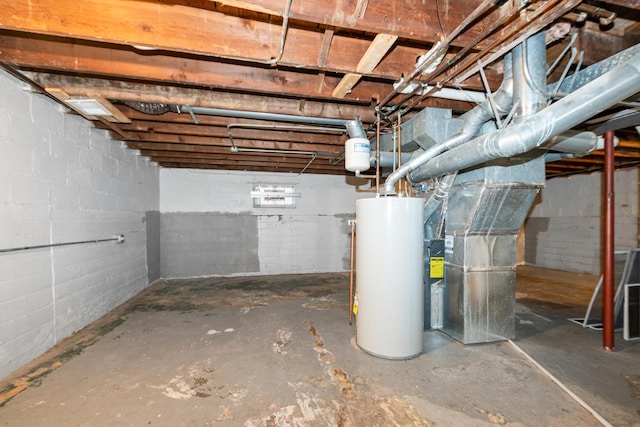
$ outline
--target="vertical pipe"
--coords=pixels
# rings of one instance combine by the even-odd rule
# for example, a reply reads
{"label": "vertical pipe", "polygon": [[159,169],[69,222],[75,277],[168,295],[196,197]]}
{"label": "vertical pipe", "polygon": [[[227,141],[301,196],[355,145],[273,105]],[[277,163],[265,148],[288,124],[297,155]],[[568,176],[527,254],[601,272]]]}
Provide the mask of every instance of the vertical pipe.
{"label": "vertical pipe", "polygon": [[351,237],[350,260],[350,284],[349,307],[349,325],[353,324],[352,323],[353,311],[353,287],[354,265],[354,244],[355,224],[356,224],[355,220],[350,220],[351,230]]}
{"label": "vertical pipe", "polygon": [[614,131],[609,131],[605,133],[605,199],[604,222],[604,244],[603,253],[604,257],[603,266],[603,346],[605,350],[614,351],[614,325],[615,321],[614,316],[614,149],[613,145],[614,135]]}
{"label": "vertical pipe", "polygon": [[513,91],[514,101],[519,100],[513,119],[514,123],[518,123],[522,121],[527,117],[532,115],[542,110],[546,105],[547,99],[541,89],[547,87],[546,66],[546,55],[545,32],[540,32],[523,41],[523,42],[513,49],[512,61],[513,65],[514,88]]}
{"label": "vertical pipe", "polygon": [[380,191],[379,192],[380,180],[380,161],[381,151],[380,128],[380,113],[378,110],[376,119],[376,195],[379,195]]}
{"label": "vertical pipe", "polygon": [[[398,113],[397,118],[397,123],[396,128],[397,138],[396,136],[397,142],[398,168],[402,167],[402,161],[401,157],[402,149],[402,143],[401,120],[401,115],[402,114]],[[403,194],[403,181],[407,180],[401,180],[399,184],[398,194]]]}

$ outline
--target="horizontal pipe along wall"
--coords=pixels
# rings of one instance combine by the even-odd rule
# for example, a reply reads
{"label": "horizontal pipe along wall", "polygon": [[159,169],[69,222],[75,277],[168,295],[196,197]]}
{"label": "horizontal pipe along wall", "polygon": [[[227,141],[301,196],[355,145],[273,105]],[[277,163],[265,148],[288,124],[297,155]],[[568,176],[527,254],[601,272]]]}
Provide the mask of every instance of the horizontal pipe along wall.
{"label": "horizontal pipe along wall", "polygon": [[110,139],[105,131],[94,129],[84,118],[62,112],[59,105],[46,97],[23,90],[23,83],[0,71],[0,212],[0,249],[102,239],[124,234],[126,240],[121,244],[110,241],[0,253],[0,377],[5,376],[41,354],[58,342],[84,327],[145,288],[152,277],[148,263],[152,262],[147,251],[147,236],[157,236],[158,229],[148,229],[148,213],[158,210],[158,168],[118,142]]}

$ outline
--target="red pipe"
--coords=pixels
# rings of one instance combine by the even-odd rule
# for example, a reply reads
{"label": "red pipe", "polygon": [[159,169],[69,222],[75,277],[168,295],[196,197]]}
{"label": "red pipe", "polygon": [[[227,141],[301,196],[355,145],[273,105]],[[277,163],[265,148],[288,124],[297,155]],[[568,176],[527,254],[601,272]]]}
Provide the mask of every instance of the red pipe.
{"label": "red pipe", "polygon": [[614,325],[615,321],[614,316],[614,148],[613,144],[614,136],[614,131],[609,131],[604,134],[605,140],[605,162],[604,166],[605,184],[604,236],[604,242],[603,253],[604,257],[603,268],[603,346],[605,350],[614,351]]}

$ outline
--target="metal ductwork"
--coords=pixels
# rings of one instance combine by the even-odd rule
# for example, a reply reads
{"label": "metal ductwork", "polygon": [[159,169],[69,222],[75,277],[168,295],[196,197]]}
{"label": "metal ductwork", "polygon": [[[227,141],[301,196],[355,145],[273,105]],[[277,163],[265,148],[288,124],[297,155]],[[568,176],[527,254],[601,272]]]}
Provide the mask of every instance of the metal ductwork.
{"label": "metal ductwork", "polygon": [[422,169],[424,173],[418,178],[423,179],[448,173],[452,171],[469,168],[491,160],[516,156],[530,151],[541,146],[550,139],[576,126],[591,117],[624,100],[640,90],[640,55],[636,55],[626,63],[587,84],[536,114],[513,126],[487,134],[449,151],[426,163]]}
{"label": "metal ductwork", "polygon": [[[482,127],[486,122],[494,117],[494,107],[497,114],[502,116],[508,113],[512,104],[512,97],[513,85],[510,56],[509,54],[505,59],[505,69],[503,83],[493,96],[493,109],[489,101],[487,101],[461,116],[462,124],[462,129],[456,134],[442,143],[432,145],[419,155],[415,156],[409,161],[395,171],[386,179],[383,190],[383,194],[395,194],[395,184],[409,173],[415,170],[429,160],[442,153],[450,149],[465,143],[477,135]],[[410,177],[411,182],[418,182],[422,180],[415,180]]]}
{"label": "metal ductwork", "polygon": [[152,103],[143,102],[127,101],[123,101],[123,104],[137,111],[147,114],[154,115],[158,115],[163,114],[169,112],[178,112],[177,106],[168,104]]}
{"label": "metal ductwork", "polygon": [[[413,169],[409,176],[413,183],[449,174],[439,182],[442,187],[451,187],[448,195],[436,188],[429,198],[436,203],[446,197],[445,259],[444,320],[443,331],[466,344],[514,338],[515,334],[515,248],[516,236],[539,189],[544,183],[544,152],[550,150],[568,154],[547,156],[549,160],[561,156],[585,155],[598,147],[598,141],[594,133],[569,131],[575,126],[640,91],[640,54],[629,56],[623,65],[598,67],[610,71],[590,81],[572,81],[580,88],[547,107],[546,61],[544,39],[539,33],[513,50],[513,124],[481,135],[451,147],[457,136],[445,142],[446,150],[433,149],[437,154]],[[427,151],[414,158],[428,158]],[[403,173],[398,173],[386,182],[391,182]],[[414,164],[405,164],[404,169],[410,169]],[[424,211],[427,217],[434,211]]]}
{"label": "metal ductwork", "polygon": [[[444,314],[443,330],[465,344],[486,342],[515,338],[515,312],[516,236],[539,189],[544,183],[544,162],[538,157],[488,165],[475,170],[450,174],[442,181],[451,186],[447,199],[445,230],[445,273],[444,306],[441,310]],[[539,33],[512,51],[513,87],[513,119],[516,123],[535,113],[546,105],[546,97],[535,89],[546,86],[546,70],[544,34]],[[412,173],[412,179],[419,179],[426,169],[426,165]],[[437,191],[431,198],[442,198]]]}
{"label": "metal ductwork", "polygon": [[[379,153],[380,167],[391,168],[398,164],[398,157],[397,153],[391,152],[383,151]],[[375,150],[371,150],[369,158],[371,167],[376,166],[376,162],[378,154]],[[400,159],[402,163],[408,162],[411,157],[411,153],[401,153]]]}

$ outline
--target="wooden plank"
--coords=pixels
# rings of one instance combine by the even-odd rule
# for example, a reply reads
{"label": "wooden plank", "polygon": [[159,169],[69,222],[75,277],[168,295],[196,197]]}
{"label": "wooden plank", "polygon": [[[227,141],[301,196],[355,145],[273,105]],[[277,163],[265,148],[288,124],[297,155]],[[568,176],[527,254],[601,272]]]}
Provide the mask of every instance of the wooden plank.
{"label": "wooden plank", "polygon": [[347,73],[340,81],[332,92],[332,96],[335,98],[343,98],[349,93],[351,93],[353,87],[358,83],[362,76],[361,74],[351,73]]}
{"label": "wooden plank", "polygon": [[[41,64],[45,68],[79,71],[88,66],[92,68],[105,68],[110,64],[109,73],[137,76],[136,68],[145,67],[144,72],[151,78],[156,79],[163,75],[165,80],[210,84],[216,84],[212,77],[205,81],[207,74],[238,75],[247,74],[246,68],[250,65],[246,61],[242,63],[218,62],[211,57],[182,55],[170,52],[141,54],[138,50],[125,46],[81,42],[70,43],[69,39],[62,37],[45,37],[33,34],[18,33],[13,31],[0,30],[0,44],[3,62],[16,65],[22,64],[29,65]],[[304,48],[288,50],[285,57],[278,63],[285,69],[323,70],[335,73],[344,73],[352,71],[360,57],[370,44],[367,40],[342,35],[327,37],[333,30],[327,30],[324,35],[310,31],[292,31],[287,40],[293,46],[304,46]],[[399,44],[395,46],[388,59],[376,69],[375,77],[393,79],[414,65],[415,58],[423,53],[423,48]],[[335,50],[335,54],[329,55],[329,47]],[[223,72],[226,66],[231,67],[227,73]],[[320,57],[315,53],[320,51]]]}
{"label": "wooden plank", "polygon": [[[0,48],[2,52],[2,60],[15,66],[31,68],[41,68],[45,70],[72,72],[139,80],[198,85],[222,89],[236,90],[240,86],[244,91],[267,92],[280,95],[305,96],[316,93],[327,98],[331,96],[331,89],[338,81],[338,77],[332,75],[325,77],[327,85],[319,94],[317,90],[317,74],[298,67],[285,69],[266,67],[254,67],[244,63],[227,63],[212,61],[206,61],[201,58],[186,58],[166,56],[150,56],[140,55],[133,51],[124,49],[113,49],[97,46],[78,45],[33,39],[21,39],[17,37],[0,37]],[[370,99],[374,93],[390,90],[391,79],[386,84],[381,81],[370,82],[360,85],[353,96],[361,99]]]}
{"label": "wooden plank", "polygon": [[258,4],[254,4],[238,0],[209,0],[212,2],[218,3],[225,6],[262,13],[272,15],[284,15],[284,9],[280,11],[276,9],[269,8],[262,6]]}
{"label": "wooden plank", "polygon": [[[0,26],[8,29],[149,48],[227,57],[246,58],[249,51],[254,60],[268,61],[279,49],[281,24],[262,19],[253,20],[248,24],[247,15],[239,16],[218,12],[214,2],[190,8],[187,3],[183,4],[158,2],[107,0],[40,0],[36,2],[25,2],[21,0],[4,0],[0,7]],[[394,34],[410,40],[434,42],[439,26],[434,5],[416,0],[403,2],[403,7],[396,7],[390,2],[367,6],[367,18],[359,18],[355,7],[351,10],[338,0],[317,0],[309,2],[292,2],[291,19],[349,30]],[[284,8],[283,0],[244,2],[243,7],[274,15]],[[460,22],[475,5],[461,2],[460,6],[440,18],[453,23]],[[467,34],[460,38],[461,44],[468,38]],[[292,32],[296,26],[290,26]]]}
{"label": "wooden plank", "polygon": [[333,41],[334,31],[332,28],[327,28],[324,32],[322,43],[319,54],[317,63],[318,67],[322,68],[326,65],[327,59],[332,42]]}
{"label": "wooden plank", "polygon": [[373,41],[359,62],[356,68],[356,72],[363,74],[367,74],[372,72],[392,47],[398,38],[398,37],[394,35],[381,33],[382,34],[377,34]]}
{"label": "wooden plank", "polygon": [[454,85],[460,84],[478,71],[478,61],[486,65],[492,63],[526,39],[540,31],[549,24],[570,11],[582,1],[580,0],[551,0],[532,11],[527,11],[523,13],[514,21],[500,31],[499,37],[490,44],[488,48],[476,55],[469,55],[451,70],[446,81],[455,76]]}
{"label": "wooden plank", "polygon": [[213,3],[209,9],[156,2],[105,0],[42,0],[30,3],[19,0],[4,0],[0,9],[0,26],[7,29],[134,46],[141,46],[145,49],[158,49],[197,54],[239,58],[248,57],[258,61],[268,61],[280,45],[280,25],[259,20],[251,21],[251,25],[247,25],[247,19],[216,12]]}
{"label": "wooden plank", "polygon": [[[356,31],[362,31],[375,34],[382,33],[393,34],[405,39],[432,42],[437,41],[442,33],[441,26],[445,28],[445,32],[452,30],[470,14],[478,5],[480,1],[459,1],[454,4],[447,2],[436,5],[436,1],[404,0],[401,6],[392,1],[382,1],[374,2],[361,0],[348,2],[341,0],[306,0],[302,2],[293,1],[291,7],[291,19]],[[273,11],[282,10],[284,6],[284,0],[244,0],[245,8],[250,11],[257,6]],[[478,24],[452,42],[454,46],[463,46],[475,38],[482,30],[483,21]],[[491,13],[486,19],[495,19]]]}
{"label": "wooden plank", "polygon": [[354,87],[359,81],[363,74],[367,74],[372,72],[395,43],[398,37],[394,35],[381,33],[376,36],[363,56],[360,60],[356,68],[356,73],[350,73],[346,74],[333,91],[332,96],[337,98],[341,98],[345,97],[347,93],[351,93]]}

